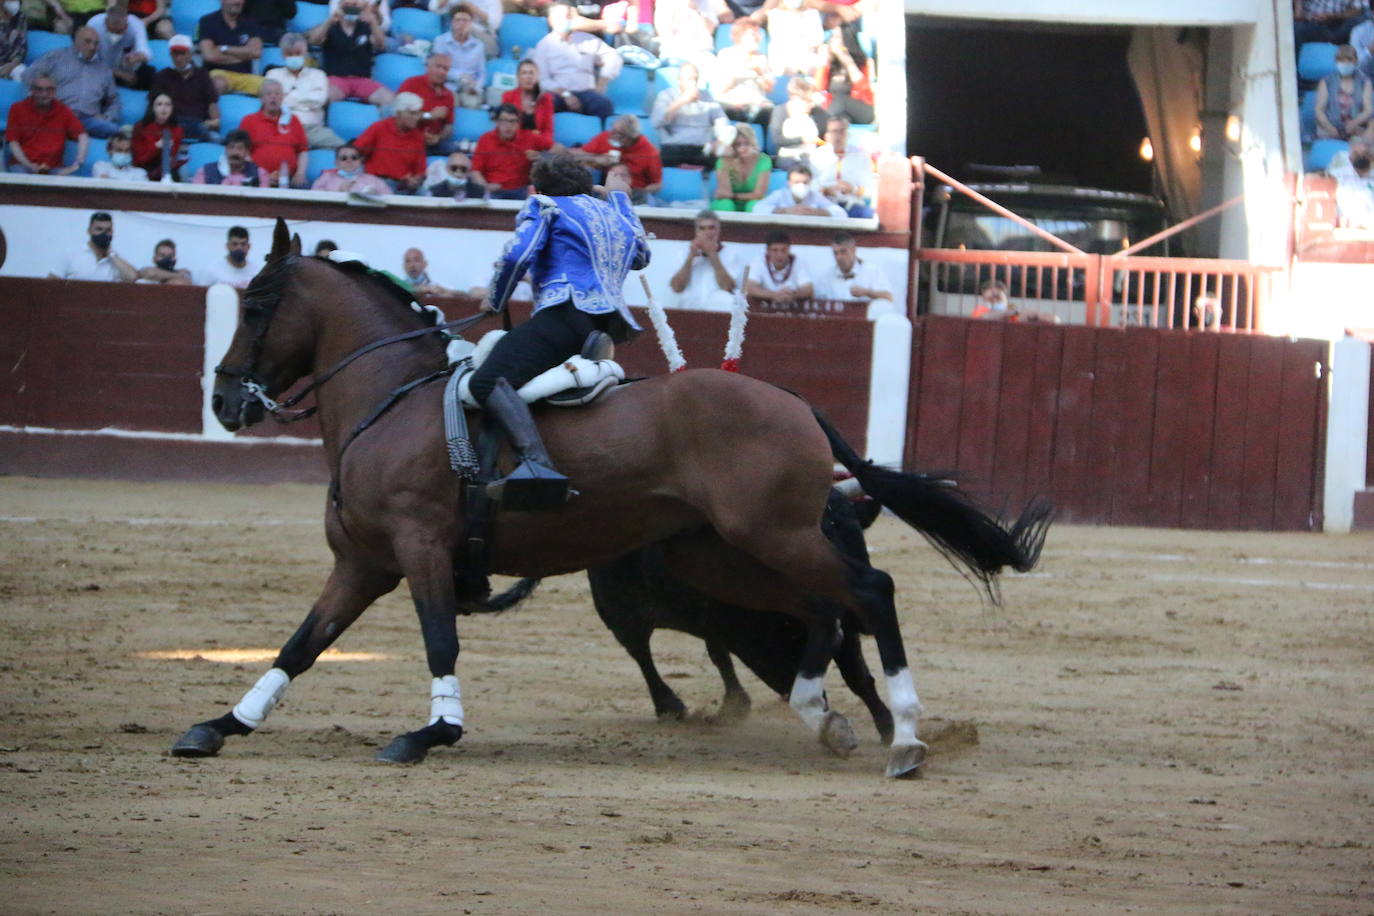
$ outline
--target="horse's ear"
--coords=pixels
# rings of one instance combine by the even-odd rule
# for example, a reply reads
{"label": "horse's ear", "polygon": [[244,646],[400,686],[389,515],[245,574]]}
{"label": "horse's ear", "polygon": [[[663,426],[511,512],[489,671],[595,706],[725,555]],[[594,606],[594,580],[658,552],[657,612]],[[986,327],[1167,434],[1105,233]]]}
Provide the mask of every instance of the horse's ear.
{"label": "horse's ear", "polygon": [[299,234],[293,234],[291,238],[290,247],[290,253],[295,256],[301,256],[302,246],[301,239]]}
{"label": "horse's ear", "polygon": [[274,228],[272,249],[269,254],[269,260],[280,260],[288,255],[290,246],[290,234],[285,220],[279,217]]}

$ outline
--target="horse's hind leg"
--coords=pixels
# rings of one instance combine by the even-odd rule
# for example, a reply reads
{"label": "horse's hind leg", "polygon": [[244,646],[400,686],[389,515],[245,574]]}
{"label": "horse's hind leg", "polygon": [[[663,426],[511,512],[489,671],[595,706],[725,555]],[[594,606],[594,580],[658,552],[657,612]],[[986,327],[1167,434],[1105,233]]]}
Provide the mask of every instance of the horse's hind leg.
{"label": "horse's hind leg", "polygon": [[715,721],[725,723],[741,723],[748,717],[751,707],[750,697],[737,677],[732,658],[725,642],[715,634],[709,632],[705,640],[708,655],[720,673],[725,690]]}
{"label": "horse's hind leg", "polygon": [[182,757],[205,757],[217,754],[228,736],[249,734],[263,722],[284,693],[291,680],[308,670],[322,653],[378,598],[395,588],[399,581],[399,576],[358,566],[337,557],[335,566],[323,590],[305,619],[279,652],[272,668],[251,688],[231,711],[218,718],[195,725],[172,746],[172,755]]}
{"label": "horse's hind leg", "polygon": [[893,737],[893,720],[891,712],[878,695],[875,681],[864,657],[857,622],[850,612],[842,619],[843,633],[841,643],[835,654],[836,665],[849,689],[865,703],[884,744],[890,744]]}

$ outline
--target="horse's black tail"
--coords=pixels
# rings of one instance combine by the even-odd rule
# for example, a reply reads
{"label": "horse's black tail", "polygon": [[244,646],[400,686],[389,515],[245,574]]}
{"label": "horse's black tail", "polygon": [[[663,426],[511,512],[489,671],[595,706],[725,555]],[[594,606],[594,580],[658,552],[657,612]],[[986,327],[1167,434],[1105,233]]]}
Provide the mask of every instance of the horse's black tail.
{"label": "horse's black tail", "polygon": [[1036,566],[1053,514],[1052,506],[1044,499],[1034,498],[1010,528],[980,509],[953,481],[924,474],[895,471],[860,458],[832,425],[814,408],[813,413],[828,439],[834,456],[860,483],[867,494],[925,536],[956,568],[966,569],[996,602],[995,576],[1007,566],[1024,573]]}
{"label": "horse's black tail", "polygon": [[469,613],[497,613],[505,611],[522,602],[530,596],[538,586],[542,580],[538,578],[522,578],[504,592],[491,596],[480,602],[469,602],[465,604],[464,610]]}

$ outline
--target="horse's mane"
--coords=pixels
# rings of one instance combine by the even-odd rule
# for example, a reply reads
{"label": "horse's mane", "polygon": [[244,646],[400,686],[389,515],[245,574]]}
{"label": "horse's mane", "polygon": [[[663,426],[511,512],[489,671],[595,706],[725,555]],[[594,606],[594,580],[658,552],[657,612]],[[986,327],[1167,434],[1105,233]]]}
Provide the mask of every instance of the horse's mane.
{"label": "horse's mane", "polygon": [[299,258],[295,255],[288,255],[281,258],[269,261],[243,292],[242,303],[245,309],[251,311],[273,311],[281,297]]}
{"label": "horse's mane", "polygon": [[[244,291],[242,298],[244,308],[253,311],[270,311],[275,308],[294,272],[307,259],[304,255],[288,254],[283,257],[269,262]],[[423,322],[431,326],[438,324],[442,317],[441,313],[433,309],[414,307],[414,294],[406,289],[395,277],[359,261],[336,262],[327,258],[310,258],[324,263],[356,280],[371,280],[373,286],[382,288],[390,298],[404,306],[407,312],[418,315]]]}

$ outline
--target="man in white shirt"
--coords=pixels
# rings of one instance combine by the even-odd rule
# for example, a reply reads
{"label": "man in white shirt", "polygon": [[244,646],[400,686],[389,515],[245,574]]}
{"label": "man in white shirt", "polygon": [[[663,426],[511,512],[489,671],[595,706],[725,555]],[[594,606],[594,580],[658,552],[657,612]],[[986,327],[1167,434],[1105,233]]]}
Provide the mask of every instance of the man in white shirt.
{"label": "man in white shirt", "polygon": [[258,270],[248,264],[248,254],[251,247],[248,230],[241,226],[233,226],[228,231],[226,247],[227,253],[225,257],[216,259],[206,266],[196,278],[198,285],[208,286],[218,283],[226,283],[239,290],[246,289]]}
{"label": "man in white shirt", "polygon": [[797,160],[789,169],[787,185],[769,194],[760,200],[753,211],[756,215],[769,213],[844,218],[848,215],[842,208],[811,187],[813,173],[806,163]]}
{"label": "man in white shirt", "polygon": [[131,282],[137,279],[138,271],[112,250],[113,222],[110,213],[101,211],[93,213],[88,224],[88,241],[84,247],[64,258],[60,274],[54,273],[49,276],[64,279],[112,282],[116,281]]}
{"label": "man in white shirt", "polygon": [[307,66],[308,43],[302,34],[294,32],[285,33],[279,43],[285,65],[266,71],[265,78],[277,81],[284,91],[284,108],[299,119],[306,133],[308,143],[311,149],[335,149],[343,144],[343,140],[324,123],[329,94],[328,78],[321,68]]}
{"label": "man in white shirt", "polygon": [[827,141],[813,151],[809,157],[820,191],[827,199],[843,208],[848,216],[855,218],[872,218],[874,214],[872,203],[876,188],[876,173],[871,159],[867,152],[849,144],[849,120],[842,116],[835,116],[828,119],[825,135]]}
{"label": "man in white shirt", "polygon": [[747,297],[782,304],[792,304],[812,299],[814,292],[814,284],[807,266],[790,250],[790,237],[785,231],[775,230],[767,235],[764,255],[751,265],[746,291]]}
{"label": "man in white shirt", "polygon": [[552,31],[536,44],[530,56],[538,67],[541,90],[554,93],[555,112],[572,111],[604,118],[613,114],[613,104],[605,94],[606,87],[621,72],[622,62],[620,55],[600,38],[585,32],[573,31],[574,8],[566,3],[555,3],[549,6],[547,17]]}
{"label": "man in white shirt", "polygon": [[132,165],[132,127],[126,125],[109,137],[106,144],[108,159],[94,163],[92,170],[92,177],[97,179],[147,182],[149,178],[145,169]]}
{"label": "man in white shirt", "polygon": [[815,298],[822,300],[857,301],[869,303],[868,319],[890,312],[896,312],[893,292],[881,269],[858,258],[856,242],[853,236],[845,231],[838,231],[832,237],[831,246],[834,262],[817,273],[814,286]]}
{"label": "man in white shirt", "polygon": [[139,17],[130,15],[126,0],[117,0],[107,11],[91,18],[87,25],[96,30],[100,40],[100,54],[112,70],[116,82],[121,86],[147,90],[156,70],[149,64],[151,53],[144,23]]}
{"label": "man in white shirt", "polygon": [[669,281],[671,292],[667,306],[672,307],[705,310],[730,311],[734,303],[736,286],[733,247],[727,254],[725,244],[720,241],[721,227],[719,218],[715,211],[706,209],[699,212],[695,219],[695,231],[685,261]]}

